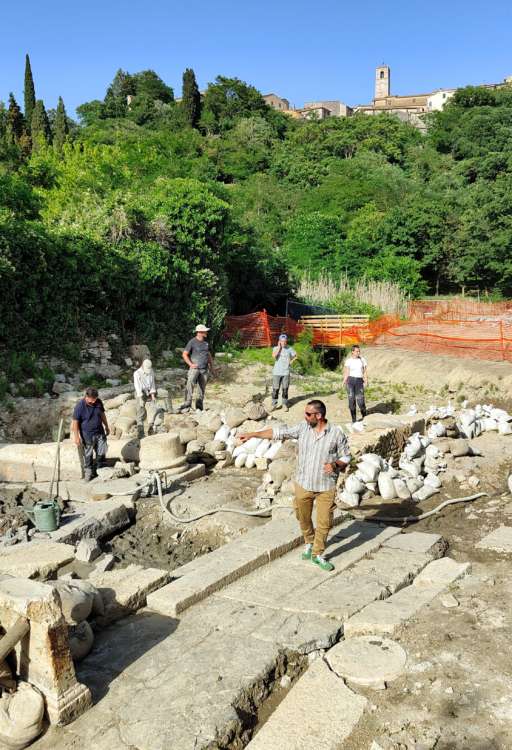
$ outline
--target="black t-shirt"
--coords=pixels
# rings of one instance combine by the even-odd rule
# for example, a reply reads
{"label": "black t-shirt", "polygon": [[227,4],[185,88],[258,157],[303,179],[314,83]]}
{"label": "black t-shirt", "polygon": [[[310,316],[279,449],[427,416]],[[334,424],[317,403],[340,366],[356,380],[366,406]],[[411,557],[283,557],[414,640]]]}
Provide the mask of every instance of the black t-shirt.
{"label": "black t-shirt", "polygon": [[197,365],[199,370],[208,370],[208,358],[209,346],[206,340],[201,341],[194,336],[187,344],[184,351],[188,353],[192,362]]}
{"label": "black t-shirt", "polygon": [[81,435],[85,441],[98,435],[103,435],[104,431],[102,419],[102,415],[105,410],[102,402],[99,398],[92,404],[88,404],[83,397],[76,405],[73,414],[73,419],[78,421]]}

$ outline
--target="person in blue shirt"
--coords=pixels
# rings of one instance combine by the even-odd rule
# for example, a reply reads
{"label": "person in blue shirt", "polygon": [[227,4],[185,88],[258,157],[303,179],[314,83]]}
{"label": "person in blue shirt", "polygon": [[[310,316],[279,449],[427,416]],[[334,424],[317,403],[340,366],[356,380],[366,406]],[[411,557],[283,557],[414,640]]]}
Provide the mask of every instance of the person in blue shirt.
{"label": "person in blue shirt", "polygon": [[272,355],[275,361],[273,369],[272,386],[272,410],[277,408],[279,394],[280,388],[282,392],[282,405],[284,411],[288,411],[288,392],[290,380],[290,371],[291,365],[297,357],[295,350],[288,345],[286,333],[282,333],[279,337],[277,346],[273,348]]}
{"label": "person in blue shirt", "polygon": [[[110,432],[103,404],[99,398],[98,389],[91,387],[87,387],[84,398],[79,400],[75,407],[72,418],[72,432],[74,441],[77,446],[82,446],[84,456],[85,480],[89,481],[96,476],[96,468],[104,467],[107,450],[107,442],[106,438]],[[96,456],[96,464],[94,460],[94,452]]]}

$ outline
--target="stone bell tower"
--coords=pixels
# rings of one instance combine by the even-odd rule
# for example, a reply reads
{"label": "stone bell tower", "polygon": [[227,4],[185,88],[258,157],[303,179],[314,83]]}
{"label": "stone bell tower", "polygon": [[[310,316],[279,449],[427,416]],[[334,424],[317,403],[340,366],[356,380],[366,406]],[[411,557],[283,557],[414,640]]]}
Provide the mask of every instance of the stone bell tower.
{"label": "stone bell tower", "polygon": [[381,65],[376,68],[375,87],[375,99],[382,99],[388,97],[390,94],[390,67],[386,65]]}

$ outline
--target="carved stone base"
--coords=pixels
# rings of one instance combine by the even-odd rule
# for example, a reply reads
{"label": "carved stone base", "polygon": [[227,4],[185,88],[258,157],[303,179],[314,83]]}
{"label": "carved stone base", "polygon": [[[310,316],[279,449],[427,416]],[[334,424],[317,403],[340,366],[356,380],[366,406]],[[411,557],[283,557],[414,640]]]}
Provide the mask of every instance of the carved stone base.
{"label": "carved stone base", "polygon": [[74,720],[88,709],[92,704],[91,694],[89,688],[81,683],[77,683],[63,693],[53,694],[46,692],[45,698],[48,716],[51,724],[55,724],[64,725]]}

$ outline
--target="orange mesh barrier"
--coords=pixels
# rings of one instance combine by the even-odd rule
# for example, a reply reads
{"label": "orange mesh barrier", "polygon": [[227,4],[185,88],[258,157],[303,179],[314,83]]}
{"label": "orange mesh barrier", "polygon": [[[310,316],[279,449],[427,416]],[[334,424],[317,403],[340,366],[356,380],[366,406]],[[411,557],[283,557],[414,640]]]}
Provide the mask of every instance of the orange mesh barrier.
{"label": "orange mesh barrier", "polygon": [[295,336],[302,331],[302,327],[298,325],[295,320],[281,316],[270,316],[264,311],[241,316],[228,316],[225,320],[224,337],[227,339],[238,338],[242,346],[261,347],[268,347],[275,344],[280,333],[286,332],[290,335]]}
{"label": "orange mesh barrier", "polygon": [[416,300],[409,303],[408,320],[453,320],[462,321],[491,316],[499,316],[512,311],[512,301],[506,301],[491,303],[478,301],[460,297],[443,300]]}
{"label": "orange mesh barrier", "polygon": [[[224,337],[227,339],[238,338],[242,346],[267,347],[275,344],[280,333],[285,332],[294,337],[304,330],[303,326],[293,319],[280,316],[271,316],[263,311],[242,316],[228,316],[225,321]],[[348,346],[357,343],[372,343],[379,336],[393,326],[398,325],[399,321],[395,316],[383,316],[364,325],[336,330],[324,330],[320,328],[312,328],[312,342],[314,346],[330,347],[335,348]]]}
{"label": "orange mesh barrier", "polygon": [[384,345],[418,351],[449,355],[458,357],[500,361],[512,361],[512,324],[498,320],[427,320],[409,321],[388,329],[376,341],[376,345]]}

